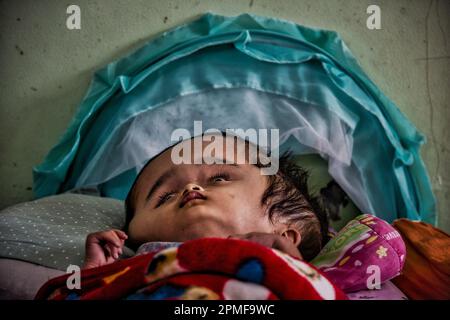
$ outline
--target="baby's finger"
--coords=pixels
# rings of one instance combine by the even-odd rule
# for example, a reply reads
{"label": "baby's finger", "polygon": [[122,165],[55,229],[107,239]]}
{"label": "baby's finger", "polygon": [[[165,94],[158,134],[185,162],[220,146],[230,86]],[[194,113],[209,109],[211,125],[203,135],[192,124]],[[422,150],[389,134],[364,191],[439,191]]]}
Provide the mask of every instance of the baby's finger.
{"label": "baby's finger", "polygon": [[111,257],[114,259],[118,259],[120,254],[119,251],[120,253],[121,248],[119,248],[114,246],[112,247],[111,248]]}
{"label": "baby's finger", "polygon": [[113,231],[115,231],[119,238],[124,240],[128,238],[127,234],[121,230],[116,229]]}
{"label": "baby's finger", "polygon": [[106,259],[107,258],[112,257],[112,250],[113,246],[112,246],[108,243],[107,243],[102,247],[105,254]]}
{"label": "baby's finger", "polygon": [[116,247],[115,247],[113,248],[112,249],[112,256],[114,259],[118,259],[119,255],[118,250],[120,250]]}
{"label": "baby's finger", "polygon": [[122,246],[122,242],[121,240],[116,233],[112,230],[105,232],[101,234],[101,236],[103,240],[112,245],[117,247],[121,247]]}

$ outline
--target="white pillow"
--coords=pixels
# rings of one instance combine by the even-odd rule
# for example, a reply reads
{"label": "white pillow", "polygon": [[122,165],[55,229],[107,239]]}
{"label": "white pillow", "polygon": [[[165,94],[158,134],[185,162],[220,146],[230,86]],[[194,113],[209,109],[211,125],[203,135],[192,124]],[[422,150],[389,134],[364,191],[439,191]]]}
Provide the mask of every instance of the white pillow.
{"label": "white pillow", "polygon": [[79,194],[65,193],[15,205],[0,211],[0,257],[21,260],[65,271],[70,264],[82,265],[84,257],[84,249],[86,236],[90,233],[111,228],[123,228],[125,219],[124,202],[115,199]]}

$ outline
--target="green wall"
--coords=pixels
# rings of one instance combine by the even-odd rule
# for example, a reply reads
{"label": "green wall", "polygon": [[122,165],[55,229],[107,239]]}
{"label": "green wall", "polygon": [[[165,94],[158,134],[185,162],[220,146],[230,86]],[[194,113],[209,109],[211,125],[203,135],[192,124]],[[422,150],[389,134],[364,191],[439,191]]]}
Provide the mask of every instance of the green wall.
{"label": "green wall", "polygon": [[[180,1],[156,0],[142,1],[78,0],[71,2],[61,1],[4,1],[0,4],[0,177],[0,208],[32,199],[32,167],[41,162],[48,151],[57,141],[66,128],[86,90],[93,72],[113,60],[129,52],[157,34],[179,24],[187,22],[207,11],[225,15],[236,15],[245,12],[287,19],[303,25],[335,30],[340,34],[371,78],[398,106],[402,111],[429,139],[421,152],[428,169],[438,201],[439,226],[450,232],[450,180],[448,176],[450,165],[449,131],[450,47],[450,0],[375,1],[347,0],[311,1],[290,0],[206,1]],[[66,9],[69,4],[78,4],[81,9],[81,30],[67,30],[66,25]],[[366,8],[371,4],[377,4],[381,9],[381,30],[369,30],[366,26]]]}

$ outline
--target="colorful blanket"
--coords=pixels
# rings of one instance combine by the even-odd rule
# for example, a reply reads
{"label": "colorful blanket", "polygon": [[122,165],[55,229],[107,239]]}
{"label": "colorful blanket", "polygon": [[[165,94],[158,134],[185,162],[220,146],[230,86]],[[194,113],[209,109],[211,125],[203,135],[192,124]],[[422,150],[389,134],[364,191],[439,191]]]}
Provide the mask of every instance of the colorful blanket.
{"label": "colorful blanket", "polygon": [[77,274],[69,274],[50,280],[39,291],[35,299],[74,300],[97,299],[247,299],[267,300],[286,299],[300,299],[323,300],[346,299],[346,295],[312,265],[294,258],[275,249],[271,249],[252,242],[234,239],[204,238],[186,242],[178,247],[165,249],[158,252],[140,255],[100,267],[81,271],[79,288],[69,289],[68,283]]}

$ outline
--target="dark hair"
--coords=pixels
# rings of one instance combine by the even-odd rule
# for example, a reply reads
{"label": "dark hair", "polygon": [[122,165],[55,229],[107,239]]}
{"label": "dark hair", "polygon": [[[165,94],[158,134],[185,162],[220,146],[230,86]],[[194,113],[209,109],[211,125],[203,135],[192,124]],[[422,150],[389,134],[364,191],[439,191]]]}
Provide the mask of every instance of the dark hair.
{"label": "dark hair", "polygon": [[329,239],[328,226],[328,220],[326,212],[319,203],[318,197],[311,195],[309,191],[308,184],[309,172],[294,162],[291,152],[284,152],[279,159],[279,169],[276,175],[268,176],[269,182],[269,186],[265,191],[262,198],[262,203],[267,206],[269,218],[273,221],[275,219],[283,219],[287,223],[294,226],[301,234],[301,241],[298,248],[303,257],[307,261],[312,260],[319,252]]}
{"label": "dark hair", "polygon": [[[279,169],[277,174],[268,176],[269,184],[264,193],[261,200],[261,204],[267,208],[267,214],[272,222],[281,219],[286,223],[295,227],[301,233],[301,241],[298,248],[303,257],[307,262],[314,258],[329,239],[328,234],[328,221],[326,213],[319,203],[317,197],[313,196],[309,193],[308,184],[309,173],[294,162],[291,151],[282,154],[279,159]],[[130,222],[134,215],[133,192],[135,185],[144,169],[157,157],[172,146],[170,146],[148,161],[136,178],[129,192],[125,201],[126,220],[125,227],[127,231]],[[258,159],[256,166],[260,168],[271,166],[261,164]]]}

